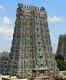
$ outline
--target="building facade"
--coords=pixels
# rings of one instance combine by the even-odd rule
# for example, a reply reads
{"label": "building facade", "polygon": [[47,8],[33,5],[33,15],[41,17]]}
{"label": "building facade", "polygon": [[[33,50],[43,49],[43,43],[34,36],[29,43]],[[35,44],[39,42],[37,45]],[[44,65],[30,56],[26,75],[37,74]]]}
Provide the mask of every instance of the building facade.
{"label": "building facade", "polygon": [[0,54],[0,74],[5,75],[9,74],[8,73],[8,66],[9,54],[8,52],[3,52],[1,53]]}
{"label": "building facade", "polygon": [[60,35],[58,43],[58,46],[56,55],[62,55],[64,58],[65,63],[66,61],[66,35]]}
{"label": "building facade", "polygon": [[10,56],[9,65],[9,74],[12,75],[16,75],[20,77],[20,78],[24,78],[29,77],[41,75],[39,74],[43,72],[43,70],[47,70],[45,69],[56,71],[56,67],[54,57],[52,55],[52,50],[50,38],[49,29],[48,30],[47,16],[45,8],[41,7],[40,10],[38,7],[32,6],[24,6],[23,4],[19,3],[18,6],[16,15],[16,19],[14,31],[12,44]]}

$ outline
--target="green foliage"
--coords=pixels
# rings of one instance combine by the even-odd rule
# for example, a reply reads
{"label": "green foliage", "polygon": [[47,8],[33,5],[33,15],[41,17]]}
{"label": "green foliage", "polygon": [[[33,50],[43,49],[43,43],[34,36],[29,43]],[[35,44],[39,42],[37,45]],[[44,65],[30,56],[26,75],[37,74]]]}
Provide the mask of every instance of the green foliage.
{"label": "green foliage", "polygon": [[58,67],[60,71],[62,71],[66,70],[66,62],[64,62],[64,57],[60,55],[59,55],[55,57],[57,64]]}
{"label": "green foliage", "polygon": [[64,57],[60,55],[58,55],[54,58],[64,61]]}

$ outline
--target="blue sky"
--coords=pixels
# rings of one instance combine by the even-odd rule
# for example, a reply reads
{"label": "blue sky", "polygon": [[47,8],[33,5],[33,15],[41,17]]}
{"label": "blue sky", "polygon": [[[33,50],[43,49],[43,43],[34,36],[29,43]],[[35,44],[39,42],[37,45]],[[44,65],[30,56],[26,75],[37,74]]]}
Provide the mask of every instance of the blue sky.
{"label": "blue sky", "polygon": [[10,51],[12,38],[14,26],[14,24],[16,17],[16,12],[17,4],[18,2],[22,2],[27,5],[35,5],[39,7],[44,6],[45,7],[47,11],[48,21],[51,38],[51,41],[53,49],[53,52],[56,52],[58,40],[59,35],[64,34],[66,34],[66,0],[0,0],[0,52],[5,51]]}

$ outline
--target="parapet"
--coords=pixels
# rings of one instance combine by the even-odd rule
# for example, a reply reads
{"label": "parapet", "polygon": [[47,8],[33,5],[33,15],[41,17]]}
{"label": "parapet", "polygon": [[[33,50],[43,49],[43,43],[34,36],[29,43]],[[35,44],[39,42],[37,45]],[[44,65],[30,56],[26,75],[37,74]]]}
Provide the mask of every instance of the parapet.
{"label": "parapet", "polygon": [[40,8],[41,11],[45,11],[45,8],[43,7]]}
{"label": "parapet", "polygon": [[[26,5],[28,6],[21,4],[23,3],[18,3],[18,8],[17,12],[20,14],[26,15],[25,14],[29,16],[30,15],[31,16],[35,15],[36,17],[37,15],[43,18],[46,16],[46,11],[44,7],[39,8],[36,6],[30,6]],[[20,8],[20,9],[19,10],[19,8]]]}
{"label": "parapet", "polygon": [[21,4],[23,3],[18,3],[18,8],[29,9],[31,9],[37,11],[45,11],[45,8],[43,7],[39,8],[36,6],[30,6],[26,5],[28,6]]}
{"label": "parapet", "polygon": [[18,8],[23,8],[23,4],[22,3],[18,3]]}

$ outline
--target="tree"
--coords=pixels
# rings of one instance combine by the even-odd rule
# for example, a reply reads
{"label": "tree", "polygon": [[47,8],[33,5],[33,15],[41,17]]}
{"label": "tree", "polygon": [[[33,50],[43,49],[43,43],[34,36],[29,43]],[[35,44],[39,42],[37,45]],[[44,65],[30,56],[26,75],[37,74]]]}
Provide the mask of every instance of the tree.
{"label": "tree", "polygon": [[60,71],[62,71],[66,70],[66,62],[64,62],[64,57],[60,55],[59,55],[55,57],[57,63],[57,67],[58,67]]}

